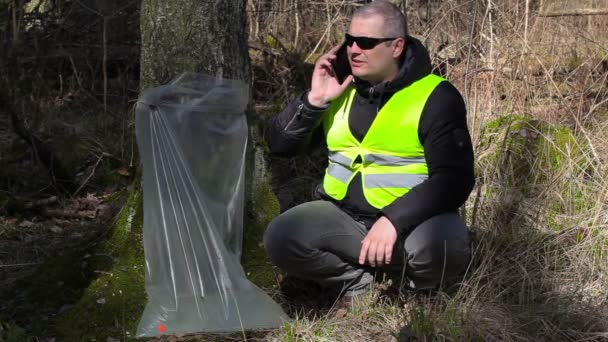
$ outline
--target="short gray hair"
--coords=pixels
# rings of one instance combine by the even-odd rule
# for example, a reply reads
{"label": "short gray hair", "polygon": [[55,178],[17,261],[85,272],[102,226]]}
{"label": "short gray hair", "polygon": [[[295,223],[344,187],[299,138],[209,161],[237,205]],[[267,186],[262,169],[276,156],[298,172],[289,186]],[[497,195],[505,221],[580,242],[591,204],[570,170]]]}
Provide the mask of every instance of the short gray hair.
{"label": "short gray hair", "polygon": [[381,16],[384,21],[384,33],[388,39],[388,37],[406,37],[408,34],[407,22],[405,16],[397,6],[386,0],[377,0],[367,4],[362,7],[357,9],[353,14],[353,17],[367,17],[375,15]]}

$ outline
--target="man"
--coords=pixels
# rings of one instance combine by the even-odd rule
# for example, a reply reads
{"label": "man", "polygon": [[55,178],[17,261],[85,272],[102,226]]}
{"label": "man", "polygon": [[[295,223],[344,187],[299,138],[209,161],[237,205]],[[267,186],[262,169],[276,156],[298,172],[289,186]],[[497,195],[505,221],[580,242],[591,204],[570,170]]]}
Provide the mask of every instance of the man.
{"label": "man", "polygon": [[323,129],[329,153],[329,163],[322,185],[318,189],[321,200],[301,204],[281,214],[270,223],[264,237],[264,243],[271,260],[286,273],[342,289],[345,296],[350,297],[365,292],[373,281],[374,268],[394,266],[405,269],[407,285],[415,289],[436,288],[451,279],[462,275],[470,258],[468,230],[456,211],[465,201],[474,186],[472,146],[466,122],[466,109],[461,95],[451,84],[440,77],[432,74],[429,54],[418,40],[408,35],[405,18],[396,6],[384,1],[375,1],[354,12],[346,39],[348,60],[353,72],[341,83],[335,78],[331,62],[336,59],[337,46],[319,59],[314,68],[310,90],[292,102],[274,119],[267,133],[267,139],[272,153],[287,156],[297,153],[317,129]]}

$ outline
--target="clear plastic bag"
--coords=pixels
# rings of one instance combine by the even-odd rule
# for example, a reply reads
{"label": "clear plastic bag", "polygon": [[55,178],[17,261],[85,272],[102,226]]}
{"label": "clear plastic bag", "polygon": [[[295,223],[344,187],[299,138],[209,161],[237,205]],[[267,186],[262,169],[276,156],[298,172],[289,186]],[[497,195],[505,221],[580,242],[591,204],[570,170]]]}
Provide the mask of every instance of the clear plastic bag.
{"label": "clear plastic bag", "polygon": [[253,329],[278,327],[288,318],[279,305],[264,292],[247,280],[240,263],[243,231],[245,156],[248,132],[244,111],[248,101],[248,86],[242,82],[211,77],[187,72],[169,84],[144,91],[136,107],[136,135],[143,167],[144,225],[143,239],[146,263],[146,289],[148,301],[137,331],[137,336],[154,336],[177,333],[208,332],[229,332]]}

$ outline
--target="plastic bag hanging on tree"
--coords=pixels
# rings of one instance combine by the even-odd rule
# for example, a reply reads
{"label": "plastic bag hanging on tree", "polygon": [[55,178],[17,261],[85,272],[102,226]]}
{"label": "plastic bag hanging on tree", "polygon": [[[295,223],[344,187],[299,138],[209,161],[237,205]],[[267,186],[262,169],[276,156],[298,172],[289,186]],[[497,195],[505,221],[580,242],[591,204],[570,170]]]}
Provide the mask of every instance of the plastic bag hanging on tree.
{"label": "plastic bag hanging on tree", "polygon": [[144,223],[144,248],[146,263],[146,289],[148,301],[137,331],[137,336],[154,336],[177,333],[208,332],[227,332],[280,326],[288,318],[279,305],[264,292],[247,280],[240,264],[243,224],[245,158],[248,130],[244,111],[248,101],[248,86],[242,82],[188,73],[182,75],[170,84],[144,91],[136,107],[136,135],[143,167]]}

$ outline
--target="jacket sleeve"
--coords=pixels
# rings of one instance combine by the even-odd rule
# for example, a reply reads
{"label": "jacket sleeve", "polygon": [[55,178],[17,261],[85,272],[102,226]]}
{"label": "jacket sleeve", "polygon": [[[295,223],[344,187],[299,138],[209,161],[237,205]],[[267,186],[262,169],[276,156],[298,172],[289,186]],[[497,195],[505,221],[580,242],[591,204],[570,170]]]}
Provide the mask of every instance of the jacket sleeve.
{"label": "jacket sleeve", "polygon": [[429,176],[427,180],[411,189],[408,193],[393,202],[382,210],[381,215],[386,216],[397,229],[399,233],[408,233],[424,221],[438,214],[455,210],[465,203],[475,184],[473,150],[470,135],[467,127],[465,103],[457,89],[447,82],[442,82],[433,92],[425,105],[419,125],[419,138],[424,147]]}
{"label": "jacket sleeve", "polygon": [[265,133],[266,140],[269,146],[270,152],[273,154],[286,157],[295,155],[310,143],[310,139],[314,130],[319,127],[324,113],[329,106],[323,107],[317,107],[308,103],[307,98],[307,92],[290,102],[279,114],[272,118]]}

